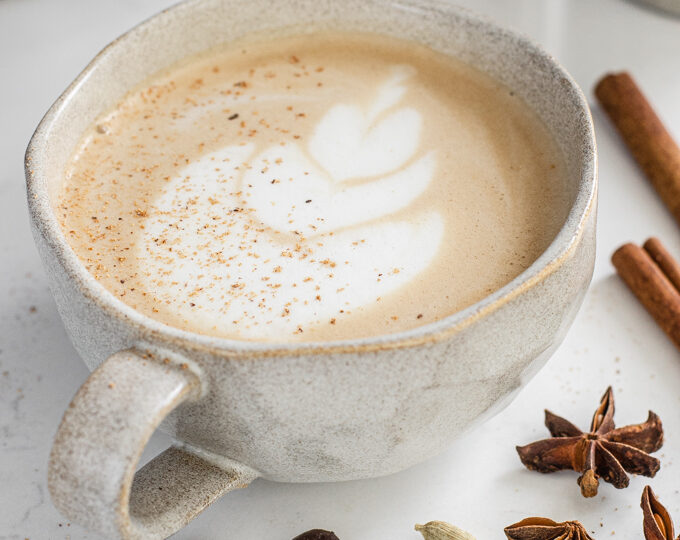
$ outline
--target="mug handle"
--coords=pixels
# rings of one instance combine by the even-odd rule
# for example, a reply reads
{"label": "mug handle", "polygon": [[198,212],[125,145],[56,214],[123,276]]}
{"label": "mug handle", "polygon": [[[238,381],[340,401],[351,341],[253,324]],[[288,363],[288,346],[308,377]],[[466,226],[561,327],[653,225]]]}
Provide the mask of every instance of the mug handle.
{"label": "mug handle", "polygon": [[248,485],[257,475],[253,470],[237,464],[217,466],[175,445],[156,457],[135,474],[135,470],[143,450],[155,429],[170,412],[183,402],[197,398],[201,391],[201,380],[184,364],[164,363],[131,349],[114,354],[95,370],[77,392],[64,414],[52,447],[48,469],[48,487],[55,505],[65,516],[88,528],[120,540],[162,539],[179,530],[225,492]]}

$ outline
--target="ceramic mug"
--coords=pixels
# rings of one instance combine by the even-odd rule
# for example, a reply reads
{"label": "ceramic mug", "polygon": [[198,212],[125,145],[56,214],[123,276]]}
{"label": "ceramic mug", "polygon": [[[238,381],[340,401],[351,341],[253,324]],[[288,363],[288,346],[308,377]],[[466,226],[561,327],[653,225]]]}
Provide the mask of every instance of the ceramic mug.
{"label": "ceramic mug", "polygon": [[[592,274],[595,252],[596,161],[593,125],[586,100],[573,80],[550,56],[528,40],[441,0],[297,0],[293,2],[205,0],[182,3],[144,22],[105,48],[52,106],[36,130],[27,150],[26,173],[32,228],[61,317],[78,352],[92,371],[65,413],[50,455],[48,484],[54,503],[69,519],[116,539],[164,538],[181,528],[216,498],[259,477],[282,482],[336,481],[373,477],[401,471],[442,451],[464,430],[499,411],[548,358],[561,341],[582,300]],[[482,301],[437,322],[396,334],[333,342],[299,343],[256,343],[210,337],[173,328],[151,319],[118,300],[89,274],[66,242],[49,201],[58,193],[64,169],[83,131],[123,96],[153,73],[189,55],[255,31],[267,31],[272,37],[327,28],[378,32],[420,42],[466,61],[505,83],[540,115],[566,155],[570,186],[569,212],[565,224],[544,253],[523,273]],[[157,426],[178,442],[134,474],[142,450]]]}

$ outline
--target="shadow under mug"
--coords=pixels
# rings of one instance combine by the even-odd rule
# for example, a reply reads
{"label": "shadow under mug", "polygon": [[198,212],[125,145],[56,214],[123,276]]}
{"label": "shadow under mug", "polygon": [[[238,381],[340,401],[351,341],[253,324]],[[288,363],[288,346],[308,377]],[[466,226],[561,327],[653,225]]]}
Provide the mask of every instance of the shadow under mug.
{"label": "shadow under mug", "polygon": [[[400,471],[442,451],[464,430],[499,411],[546,360],[561,341],[582,300],[592,275],[595,251],[596,160],[593,127],[587,103],[573,79],[548,55],[528,40],[441,0],[298,0],[291,2],[200,0],[177,5],[138,26],[104,49],[54,104],[36,130],[25,155],[28,198],[33,231],[61,317],[78,352],[93,372],[65,412],[50,456],[48,484],[55,505],[70,519],[116,539],[163,538],[180,529],[217,497],[258,477],[287,482],[333,481],[375,477]],[[566,223],[542,256],[512,282],[469,308],[437,322],[405,332],[371,338],[324,343],[279,344],[243,342],[200,335],[172,328],[146,317],[115,298],[88,273],[69,246],[55,218],[50,201],[58,192],[66,164],[83,131],[127,92],[155,72],[187,56],[255,31],[278,35],[330,29],[378,32],[420,42],[468,62],[506,84],[539,114],[563,150],[567,162],[571,200]],[[153,431],[159,426],[178,442],[135,474],[138,460]]]}

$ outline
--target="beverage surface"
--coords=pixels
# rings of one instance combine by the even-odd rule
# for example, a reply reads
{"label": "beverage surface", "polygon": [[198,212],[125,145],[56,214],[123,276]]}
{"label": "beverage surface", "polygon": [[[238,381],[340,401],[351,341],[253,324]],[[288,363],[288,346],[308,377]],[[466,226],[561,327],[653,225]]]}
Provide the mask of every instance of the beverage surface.
{"label": "beverage surface", "polygon": [[191,58],[157,75],[128,95],[85,134],[69,165],[55,208],[68,242],[85,266],[114,296],[146,315],[178,328],[209,335],[257,341],[326,341],[393,333],[441,319],[483,298],[521,273],[544,251],[565,220],[568,205],[566,169],[561,152],[537,116],[505,86],[464,63],[413,43],[371,34],[324,33],[269,40],[249,40]]}

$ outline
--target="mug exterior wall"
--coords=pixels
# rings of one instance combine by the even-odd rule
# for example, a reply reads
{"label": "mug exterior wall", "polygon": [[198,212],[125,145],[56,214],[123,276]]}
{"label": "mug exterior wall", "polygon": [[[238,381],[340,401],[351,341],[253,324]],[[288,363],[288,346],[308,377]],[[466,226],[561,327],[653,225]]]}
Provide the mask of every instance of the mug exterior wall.
{"label": "mug exterior wall", "polygon": [[401,348],[388,347],[365,351],[256,357],[225,354],[178,342],[173,343],[108,314],[74,285],[38,233],[38,243],[62,319],[79,354],[92,369],[119,350],[135,347],[158,354],[178,355],[191,361],[202,377],[205,387],[204,398],[181,406],[164,422],[164,430],[189,446],[248,465],[269,479],[293,482],[345,480],[384,475],[402,470],[444,450],[460,433],[500,410],[549,357],[563,338],[580,305],[592,274],[595,249],[595,210],[591,212],[579,242],[563,263],[551,274],[488,315],[483,316],[444,339]]}
{"label": "mug exterior wall", "polygon": [[[150,69],[150,62],[162,68],[188,52],[199,51],[217,43],[221,24],[231,29],[234,2],[211,0],[180,5],[140,28],[102,53],[86,76],[59,101],[39,130],[27,153],[27,174],[38,171],[29,183],[29,203],[34,234],[61,317],[79,354],[92,370],[115,352],[132,347],[186,360],[203,379],[204,393],[200,400],[180,406],[166,421],[162,428],[188,446],[218,459],[228,458],[249,466],[271,480],[300,482],[346,480],[394,473],[439,453],[463,431],[498,411],[546,360],[561,341],[581,303],[592,274],[595,252],[595,161],[592,125],[584,98],[551,59],[515,36],[456,9],[432,1],[432,12],[423,16],[433,24],[453,26],[449,48],[509,84],[542,116],[564,150],[574,182],[574,208],[564,228],[572,235],[562,234],[534,266],[497,294],[496,302],[477,305],[449,325],[441,321],[436,330],[411,332],[409,339],[397,344],[389,339],[338,347],[301,347],[270,354],[232,346],[212,346],[187,334],[163,329],[161,325],[142,322],[88,276],[76,275],[74,257],[54,219],[46,218],[50,192],[57,188],[46,177],[57,178],[83,130]],[[291,4],[299,13],[270,12],[269,23],[303,22],[305,12],[330,25],[341,3],[301,0]],[[351,0],[357,9],[345,25],[368,25],[391,17],[377,12],[386,2]],[[260,2],[240,3],[238,17],[261,17]],[[392,28],[387,20],[384,27],[397,36],[408,16],[396,10]],[[413,30],[410,37],[428,43],[426,32]],[[161,44],[174,38],[176,44],[163,51]],[[115,79],[116,69],[128,70]],[[126,58],[135,65],[121,64]]]}

